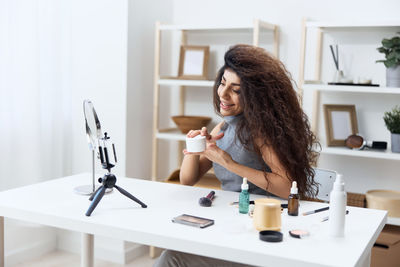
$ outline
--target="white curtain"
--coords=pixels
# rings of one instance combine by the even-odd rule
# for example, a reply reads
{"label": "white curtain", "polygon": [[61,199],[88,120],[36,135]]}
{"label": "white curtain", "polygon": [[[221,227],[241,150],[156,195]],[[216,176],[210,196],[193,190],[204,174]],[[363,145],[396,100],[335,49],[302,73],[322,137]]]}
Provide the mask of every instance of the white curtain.
{"label": "white curtain", "polygon": [[0,190],[6,189],[36,182],[53,177],[59,177],[69,173],[71,168],[71,150],[70,146],[71,124],[71,108],[70,77],[71,73],[70,36],[70,8],[69,1],[55,0],[0,0]]}

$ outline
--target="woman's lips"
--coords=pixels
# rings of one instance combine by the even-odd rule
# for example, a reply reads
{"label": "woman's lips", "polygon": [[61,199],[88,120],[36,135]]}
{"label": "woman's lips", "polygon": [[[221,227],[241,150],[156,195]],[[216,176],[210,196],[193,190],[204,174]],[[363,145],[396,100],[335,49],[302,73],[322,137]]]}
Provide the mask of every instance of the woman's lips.
{"label": "woman's lips", "polygon": [[223,110],[228,110],[229,109],[233,106],[235,105],[233,104],[229,104],[221,102],[220,103],[220,108],[225,109]]}

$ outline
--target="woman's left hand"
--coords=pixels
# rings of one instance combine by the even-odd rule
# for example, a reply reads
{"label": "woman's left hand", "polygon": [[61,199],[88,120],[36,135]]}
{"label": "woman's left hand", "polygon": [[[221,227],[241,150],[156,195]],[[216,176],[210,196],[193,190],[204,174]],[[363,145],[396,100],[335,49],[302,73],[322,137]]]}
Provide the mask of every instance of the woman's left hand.
{"label": "woman's left hand", "polygon": [[233,160],[230,154],[229,154],[220,148],[214,143],[208,143],[207,146],[206,150],[202,153],[204,153],[203,155],[209,159],[209,160],[218,164],[222,166],[227,166],[230,162],[234,161]]}

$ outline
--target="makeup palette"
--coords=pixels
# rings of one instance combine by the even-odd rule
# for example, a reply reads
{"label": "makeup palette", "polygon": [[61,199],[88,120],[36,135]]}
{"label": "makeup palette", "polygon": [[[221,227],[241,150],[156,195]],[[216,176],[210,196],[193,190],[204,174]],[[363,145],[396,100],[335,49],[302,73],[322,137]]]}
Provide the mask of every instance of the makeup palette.
{"label": "makeup palette", "polygon": [[294,230],[289,231],[290,236],[296,238],[303,238],[309,235],[309,232],[305,230],[301,230],[298,229]]}

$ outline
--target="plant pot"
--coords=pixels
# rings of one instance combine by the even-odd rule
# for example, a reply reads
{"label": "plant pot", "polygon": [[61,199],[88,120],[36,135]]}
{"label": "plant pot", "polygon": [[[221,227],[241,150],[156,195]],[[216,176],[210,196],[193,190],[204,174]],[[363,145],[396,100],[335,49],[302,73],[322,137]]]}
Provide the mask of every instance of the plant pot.
{"label": "plant pot", "polygon": [[391,133],[391,148],[392,152],[400,153],[400,134]]}
{"label": "plant pot", "polygon": [[386,86],[389,87],[400,87],[400,65],[399,65],[395,67],[386,68]]}

